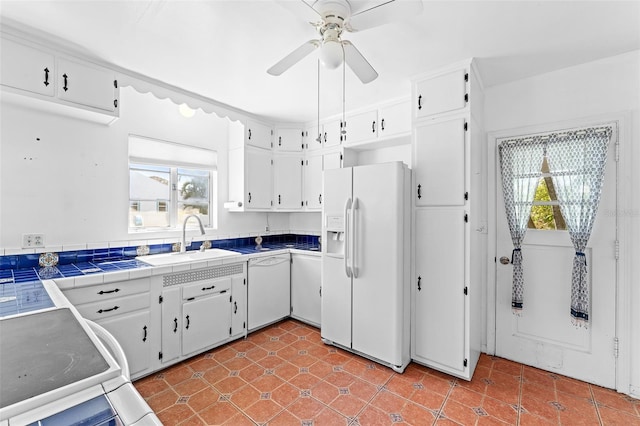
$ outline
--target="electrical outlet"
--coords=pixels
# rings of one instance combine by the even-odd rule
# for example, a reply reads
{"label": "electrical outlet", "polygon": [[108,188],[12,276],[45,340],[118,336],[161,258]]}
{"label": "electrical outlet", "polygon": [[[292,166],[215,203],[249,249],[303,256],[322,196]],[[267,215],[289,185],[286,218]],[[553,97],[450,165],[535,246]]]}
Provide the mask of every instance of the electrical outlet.
{"label": "electrical outlet", "polygon": [[25,248],[39,247],[43,247],[45,246],[44,239],[44,234],[23,234],[23,242],[22,247]]}

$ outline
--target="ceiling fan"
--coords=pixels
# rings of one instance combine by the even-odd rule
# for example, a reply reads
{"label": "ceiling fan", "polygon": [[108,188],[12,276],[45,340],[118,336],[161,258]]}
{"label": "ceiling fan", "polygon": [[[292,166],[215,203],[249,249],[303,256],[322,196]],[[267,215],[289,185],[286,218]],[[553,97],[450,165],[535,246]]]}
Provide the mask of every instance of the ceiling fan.
{"label": "ceiling fan", "polygon": [[307,41],[266,71],[270,74],[276,76],[280,75],[312,52],[319,48],[319,60],[326,68],[334,69],[345,62],[362,82],[366,84],[376,79],[378,74],[365,58],[351,42],[341,38],[344,31],[353,32],[364,30],[417,14],[422,13],[422,0],[385,0],[369,1],[347,0],[280,0],[280,5],[311,23],[316,29],[320,38]]}

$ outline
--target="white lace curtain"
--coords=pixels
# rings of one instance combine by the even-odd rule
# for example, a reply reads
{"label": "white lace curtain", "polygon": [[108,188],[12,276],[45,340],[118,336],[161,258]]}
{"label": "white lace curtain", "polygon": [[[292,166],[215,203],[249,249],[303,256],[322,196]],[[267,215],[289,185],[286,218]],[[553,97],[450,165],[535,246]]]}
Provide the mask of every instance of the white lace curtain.
{"label": "white lace curtain", "polygon": [[523,307],[523,296],[524,284],[521,253],[520,248],[525,234],[536,189],[541,173],[542,158],[546,155],[550,173],[555,187],[559,205],[567,226],[568,232],[575,250],[572,273],[570,313],[575,323],[586,326],[589,319],[590,300],[585,249],[590,236],[600,200],[606,162],[608,145],[612,132],[611,127],[593,127],[585,129],[504,141],[499,146],[501,171],[506,215],[514,247],[512,258],[513,272],[512,308],[518,313]]}

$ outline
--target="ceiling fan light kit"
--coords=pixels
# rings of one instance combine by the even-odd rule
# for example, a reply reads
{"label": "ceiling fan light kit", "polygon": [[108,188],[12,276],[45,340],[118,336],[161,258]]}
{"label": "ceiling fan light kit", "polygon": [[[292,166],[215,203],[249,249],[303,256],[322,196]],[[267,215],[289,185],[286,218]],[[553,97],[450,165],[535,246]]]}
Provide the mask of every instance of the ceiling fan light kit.
{"label": "ceiling fan light kit", "polygon": [[[291,1],[281,0],[279,4],[306,19],[312,14],[315,21],[310,23],[315,27],[321,38],[317,40],[311,40],[303,44],[266,71],[271,75],[278,76],[318,48],[320,48],[319,57],[321,64],[327,69],[335,69],[345,62],[361,81],[366,84],[376,79],[378,75],[375,70],[350,41],[340,39],[343,31],[351,32],[365,29],[384,24],[396,19],[422,12],[422,1],[395,0],[383,1],[367,9],[352,14],[352,8],[348,0],[319,0],[311,4],[304,0]],[[415,6],[407,7],[408,3]],[[353,17],[358,19],[353,23]]]}

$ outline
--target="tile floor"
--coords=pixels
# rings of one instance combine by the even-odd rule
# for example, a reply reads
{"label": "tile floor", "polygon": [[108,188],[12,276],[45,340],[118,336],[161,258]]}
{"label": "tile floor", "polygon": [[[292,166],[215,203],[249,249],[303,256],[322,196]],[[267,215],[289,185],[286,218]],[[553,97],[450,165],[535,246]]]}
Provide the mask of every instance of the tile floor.
{"label": "tile floor", "polygon": [[135,382],[135,386],[165,425],[362,425],[410,424],[415,425],[447,424],[454,425],[640,425],[640,401],[609,390],[495,357],[482,355],[471,382],[460,380],[413,363],[401,375],[368,360],[322,343],[317,329],[293,320],[287,320],[251,334],[246,340],[239,340],[197,356]]}

